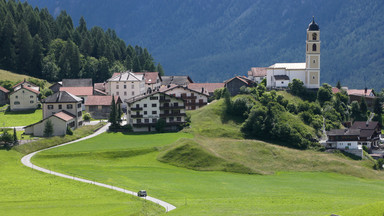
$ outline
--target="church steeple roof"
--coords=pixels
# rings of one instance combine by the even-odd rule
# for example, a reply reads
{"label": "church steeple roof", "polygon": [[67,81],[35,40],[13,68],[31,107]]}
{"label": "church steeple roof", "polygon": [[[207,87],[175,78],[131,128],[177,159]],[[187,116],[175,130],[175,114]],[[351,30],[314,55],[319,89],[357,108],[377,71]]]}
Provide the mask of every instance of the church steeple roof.
{"label": "church steeple roof", "polygon": [[318,24],[316,22],[315,24],[314,16],[313,19],[311,23],[310,23],[308,27],[308,31],[319,31],[320,29]]}

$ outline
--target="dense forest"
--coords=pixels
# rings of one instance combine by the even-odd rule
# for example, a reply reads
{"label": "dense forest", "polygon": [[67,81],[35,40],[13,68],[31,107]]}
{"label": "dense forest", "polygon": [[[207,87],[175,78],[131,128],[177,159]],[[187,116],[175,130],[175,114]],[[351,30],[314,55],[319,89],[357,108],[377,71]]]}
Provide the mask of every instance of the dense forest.
{"label": "dense forest", "polygon": [[136,72],[145,71],[159,71],[164,73],[160,64],[155,65],[154,59],[146,49],[139,46],[132,47],[119,38],[114,30],[108,29],[105,31],[100,27],[96,26],[88,29],[85,19],[81,16],[78,26],[74,27],[72,19],[65,11],[61,11],[55,19],[46,8],[42,9],[34,8],[26,2],[0,0],[0,47],[0,68],[23,74],[45,79],[49,81],[56,81],[66,78],[93,78],[94,82],[101,82],[111,77],[111,73],[123,71],[128,69]]}
{"label": "dense forest", "polygon": [[221,82],[235,75],[245,75],[251,66],[269,66],[277,62],[305,62],[305,32],[313,16],[320,26],[321,34],[321,83],[325,82],[334,85],[339,81],[351,88],[374,88],[378,91],[384,87],[383,81],[384,55],[383,57],[384,43],[379,42],[384,38],[384,29],[380,27],[384,22],[384,3],[379,0],[312,0],[292,1],[276,0],[264,1],[244,0],[240,1],[226,0],[192,0],[174,1],[142,0],[123,0],[110,2],[102,0],[87,0],[77,1],[69,0],[51,1],[27,0],[31,4],[46,7],[57,16],[62,8],[78,20],[83,15],[90,26],[98,25],[105,29],[113,28],[120,37],[126,41],[146,47],[157,61],[161,62],[168,74],[188,74],[195,81]]}

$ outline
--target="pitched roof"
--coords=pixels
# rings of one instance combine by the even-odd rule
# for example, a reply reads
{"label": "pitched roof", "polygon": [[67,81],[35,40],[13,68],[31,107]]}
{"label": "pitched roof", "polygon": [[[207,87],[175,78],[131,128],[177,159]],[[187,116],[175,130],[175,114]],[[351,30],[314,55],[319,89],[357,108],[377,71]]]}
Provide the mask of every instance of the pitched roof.
{"label": "pitched roof", "polygon": [[42,101],[44,103],[68,103],[81,102],[82,100],[82,99],[68,92],[64,91],[59,91],[53,94],[54,95],[49,96]]}
{"label": "pitched roof", "polygon": [[77,117],[72,114],[68,112],[63,110],[63,111],[56,113],[53,115],[67,122],[68,121],[73,119]]}
{"label": "pitched roof", "polygon": [[107,95],[107,93],[103,91],[98,89],[94,89],[94,95]]}
{"label": "pitched roof", "polygon": [[274,69],[281,69],[281,68],[289,70],[297,70],[306,69],[306,64],[305,62],[303,63],[275,63],[275,64],[270,66],[269,68]]}
{"label": "pitched roof", "polygon": [[14,88],[22,84],[26,84],[25,83],[30,85],[34,87],[38,87],[38,86],[32,83],[27,81],[24,79],[24,81],[18,83],[11,88]]}
{"label": "pitched roof", "polygon": [[341,90],[336,87],[332,87],[332,93],[335,94],[339,92],[341,92],[339,91]]}
{"label": "pitched roof", "polygon": [[162,79],[158,72],[133,72],[136,74],[140,75],[144,75],[146,85],[147,84],[153,84],[157,83],[157,77],[158,79],[158,76],[161,81]]}
{"label": "pitched roof", "polygon": [[19,91],[19,90],[24,89],[32,92],[36,94],[40,94],[40,92],[32,88],[28,87],[23,84],[20,88],[16,90],[11,93],[12,94]]}
{"label": "pitched roof", "polygon": [[189,83],[193,83],[192,79],[188,76],[162,76],[162,85],[168,85],[172,84],[179,85],[188,85]]}
{"label": "pitched roof", "polygon": [[62,86],[65,87],[87,87],[92,86],[92,79],[90,78],[86,78],[88,79],[63,79],[62,82]]}
{"label": "pitched roof", "polygon": [[330,136],[340,136],[344,135],[359,136],[360,134],[360,129],[332,129],[329,131],[327,131],[327,135]]}
{"label": "pitched roof", "polygon": [[94,87],[95,91],[97,88],[98,90],[105,91],[105,83],[94,83]]}
{"label": "pitched roof", "polygon": [[224,88],[224,83],[190,83],[188,86],[189,89],[192,89],[196,91],[200,91],[204,88],[207,92],[212,93],[217,89],[222,88]]}
{"label": "pitched roof", "polygon": [[[96,105],[108,106],[111,105],[112,101],[112,96],[108,95],[109,96],[103,96],[93,95],[88,97],[86,103],[85,101],[85,106]],[[119,96],[114,96],[115,100],[115,103],[121,103],[121,100]]]}
{"label": "pitched roof", "polygon": [[365,89],[348,89],[347,91],[348,95],[353,95],[370,96],[372,93],[374,96],[374,92],[373,94],[372,89],[367,89],[367,91],[365,94]]}
{"label": "pitched roof", "polygon": [[166,93],[167,92],[176,88],[182,88],[182,89],[194,92],[198,94],[202,94],[206,96],[209,96],[205,93],[204,93],[194,90],[188,88],[183,86],[176,85],[174,86],[173,86],[169,88],[162,87],[159,91],[162,92]]}
{"label": "pitched roof", "polygon": [[248,85],[254,84],[255,82],[245,77],[240,76],[236,76],[230,79],[225,81],[224,84],[226,84],[234,80],[235,79],[237,79],[243,82]]}
{"label": "pitched roof", "polygon": [[74,95],[79,96],[88,96],[93,95],[93,87],[91,86],[89,87],[60,87],[60,91],[66,91]]}
{"label": "pitched roof", "polygon": [[355,129],[372,130],[373,130],[378,126],[378,122],[376,121],[372,121],[368,122],[364,121],[355,121],[351,127],[349,128]]}
{"label": "pitched roof", "polygon": [[5,89],[4,87],[0,86],[0,91],[4,92],[5,93],[9,93],[9,90]]}
{"label": "pitched roof", "polygon": [[140,81],[144,79],[144,75],[135,74],[129,71],[125,71],[127,72],[118,73],[114,73],[112,77],[106,81],[128,81],[132,82],[136,81]]}
{"label": "pitched roof", "polygon": [[265,67],[252,67],[250,71],[248,71],[248,76],[259,77],[263,77],[267,76],[267,68]]}

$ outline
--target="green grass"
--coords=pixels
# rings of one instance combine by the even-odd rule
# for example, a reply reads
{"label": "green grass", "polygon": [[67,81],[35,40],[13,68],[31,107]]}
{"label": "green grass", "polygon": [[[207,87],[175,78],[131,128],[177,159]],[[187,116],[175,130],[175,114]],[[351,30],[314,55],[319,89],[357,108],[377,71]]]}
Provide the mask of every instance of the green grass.
{"label": "green grass", "polygon": [[103,123],[99,123],[96,125],[89,125],[81,127],[73,131],[73,135],[57,136],[49,138],[45,138],[32,142],[14,147],[13,149],[23,154],[27,154],[38,150],[47,148],[53,146],[68,142],[87,136],[91,134],[96,130],[106,124],[106,123],[101,122]]}
{"label": "green grass", "polygon": [[[169,215],[325,215],[350,209],[351,207],[383,201],[384,181],[364,179],[332,173],[318,172],[278,172],[274,175],[252,175],[213,171],[197,171],[178,167],[161,162],[156,159],[159,153],[152,149],[156,146],[169,150],[173,147],[167,145],[159,136],[157,140],[155,134],[139,136],[143,140],[139,145],[136,135],[124,135],[117,132],[115,141],[119,148],[113,147],[110,142],[105,142],[110,139],[110,134],[104,134],[91,139],[87,143],[82,142],[43,152],[33,158],[33,162],[54,170],[134,190],[144,189],[148,191],[149,195],[165,200],[177,206],[176,210],[169,213]],[[121,157],[111,157],[112,153],[118,154],[123,151],[128,153]],[[185,134],[170,134],[174,139],[186,136]],[[294,161],[287,161],[285,166],[295,166]],[[146,142],[146,136],[150,136],[150,142]],[[226,143],[227,148],[235,145]],[[281,154],[276,151],[276,158],[278,158]],[[164,137],[168,134],[159,134]],[[251,153],[258,150],[254,148]]]}
{"label": "green grass", "polygon": [[384,214],[384,201],[380,201],[382,202],[378,202],[361,206],[356,207],[343,211],[336,213],[339,215],[358,216],[368,216],[366,215],[373,216],[383,216]]}
{"label": "green grass", "polygon": [[107,215],[147,215],[161,215],[164,210],[157,205],[147,202],[126,194],[99,187],[62,178],[39,172],[23,166],[20,162],[22,154],[15,151],[10,151],[0,150],[0,215],[5,216],[22,216],[27,215],[31,216],[50,215]]}
{"label": "green grass", "polygon": [[[14,82],[23,81],[24,79],[33,78],[35,78],[30,76],[20,74],[12,73],[12,72],[0,69],[0,75],[1,79],[0,80],[8,80]],[[41,80],[40,78],[39,80]]]}
{"label": "green grass", "polygon": [[42,110],[40,109],[36,109],[38,110],[22,111],[12,112],[8,111],[4,112],[0,112],[0,127],[7,127],[24,126],[32,124],[37,122],[41,120],[43,115],[42,114]]}
{"label": "green grass", "polygon": [[288,100],[288,102],[292,103],[296,105],[297,105],[301,102],[303,102],[303,100],[299,97],[293,95],[285,91],[277,91],[277,93],[276,91],[277,95],[281,95],[285,97],[284,98]]}

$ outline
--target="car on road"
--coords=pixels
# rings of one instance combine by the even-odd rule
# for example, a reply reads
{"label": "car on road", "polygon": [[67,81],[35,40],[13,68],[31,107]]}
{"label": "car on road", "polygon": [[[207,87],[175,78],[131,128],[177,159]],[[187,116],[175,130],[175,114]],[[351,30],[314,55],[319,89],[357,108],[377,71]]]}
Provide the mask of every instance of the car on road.
{"label": "car on road", "polygon": [[147,196],[147,192],[145,190],[141,190],[136,194],[140,197],[146,197]]}

